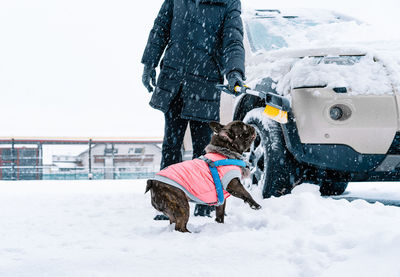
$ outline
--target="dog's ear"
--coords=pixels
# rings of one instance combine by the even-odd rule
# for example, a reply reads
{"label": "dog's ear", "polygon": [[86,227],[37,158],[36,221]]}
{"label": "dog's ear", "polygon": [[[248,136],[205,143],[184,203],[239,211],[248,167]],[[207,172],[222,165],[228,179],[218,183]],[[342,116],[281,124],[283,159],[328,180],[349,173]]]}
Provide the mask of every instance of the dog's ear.
{"label": "dog's ear", "polygon": [[146,188],[145,193],[146,193],[151,189],[153,184],[152,180],[149,180],[148,179]]}
{"label": "dog's ear", "polygon": [[222,129],[224,126],[221,124],[217,122],[213,121],[209,123],[209,125],[213,132],[218,134]]}
{"label": "dog's ear", "polygon": [[209,123],[209,124],[213,132],[223,139],[232,143],[233,141],[228,132],[228,131],[222,129],[225,127],[225,126],[217,122],[213,122],[215,121]]}

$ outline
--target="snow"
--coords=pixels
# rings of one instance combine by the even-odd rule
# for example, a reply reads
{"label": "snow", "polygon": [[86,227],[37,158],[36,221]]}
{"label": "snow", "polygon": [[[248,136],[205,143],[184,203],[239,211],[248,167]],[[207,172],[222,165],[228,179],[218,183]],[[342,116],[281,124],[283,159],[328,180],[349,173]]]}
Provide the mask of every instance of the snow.
{"label": "snow", "polygon": [[376,182],[363,182],[361,183],[351,183],[351,184],[346,191],[346,196],[354,196],[364,198],[371,198],[389,200],[396,199],[400,199],[400,191],[399,187],[400,183],[398,182],[387,182],[382,185],[382,183]]}
{"label": "snow", "polygon": [[318,58],[304,58],[294,64],[290,72],[286,74],[282,81],[283,83],[288,82],[286,91],[291,88],[301,87],[326,86],[327,88],[346,87],[349,95],[368,94],[393,94],[393,89],[391,81],[388,77],[388,73],[383,64],[379,62],[375,62],[373,56],[369,55],[361,57],[359,61],[349,61],[349,64],[338,64],[330,61],[339,60],[335,57],[329,57],[324,59]]}
{"label": "snow", "polygon": [[[264,208],[258,211],[252,210],[240,200],[230,197],[227,206],[226,224],[219,224],[210,218],[190,217],[188,227],[192,234],[175,233],[166,221],[152,221],[155,212],[150,203],[150,194],[143,194],[146,180],[106,181],[46,181],[0,182],[0,276],[171,276],[266,276],[399,276],[400,220],[400,208],[369,203],[362,200],[352,201],[320,198],[317,186],[304,184],[295,188],[292,194],[280,198],[260,199],[260,192],[256,189],[250,192]],[[372,184],[349,186],[349,195],[354,196],[356,192],[372,195],[396,191],[396,197],[400,196],[395,183],[389,184],[389,190],[385,192],[386,184],[377,183],[372,191]]]}
{"label": "snow", "polygon": [[250,119],[255,119],[261,121],[262,124],[265,130],[269,130],[271,125],[272,124],[276,124],[273,120],[266,116],[265,116],[264,112],[265,108],[261,107],[262,108],[257,108],[252,110],[248,112],[243,120],[244,123],[249,122]]}
{"label": "snow", "polygon": [[[277,82],[277,92],[285,96],[291,88],[307,86],[347,87],[350,94],[392,94],[394,89],[400,92],[400,36],[396,33],[383,32],[381,28],[350,18],[343,20],[337,20],[335,13],[324,10],[292,9],[272,18],[254,18],[253,13],[248,12],[243,15],[249,23],[250,36],[256,37],[253,52],[248,51],[246,68],[249,86],[253,87],[268,75]],[[352,64],[340,64],[325,61],[329,58],[332,60],[339,55],[366,55]],[[287,15],[298,15],[300,18],[290,19],[281,17]],[[329,56],[323,61],[318,63],[319,58],[311,56],[324,56]]]}

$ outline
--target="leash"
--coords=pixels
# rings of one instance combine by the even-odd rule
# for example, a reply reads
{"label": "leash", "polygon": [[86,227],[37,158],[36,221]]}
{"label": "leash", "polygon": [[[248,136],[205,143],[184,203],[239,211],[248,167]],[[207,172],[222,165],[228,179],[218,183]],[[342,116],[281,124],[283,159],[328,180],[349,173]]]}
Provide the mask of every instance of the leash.
{"label": "leash", "polygon": [[213,161],[203,156],[202,156],[198,158],[204,161],[208,164],[216,189],[218,202],[217,201],[217,206],[223,205],[224,201],[224,197],[223,188],[217,167],[222,166],[231,165],[243,167],[246,167],[246,163],[244,161],[236,159],[226,159],[215,161]]}

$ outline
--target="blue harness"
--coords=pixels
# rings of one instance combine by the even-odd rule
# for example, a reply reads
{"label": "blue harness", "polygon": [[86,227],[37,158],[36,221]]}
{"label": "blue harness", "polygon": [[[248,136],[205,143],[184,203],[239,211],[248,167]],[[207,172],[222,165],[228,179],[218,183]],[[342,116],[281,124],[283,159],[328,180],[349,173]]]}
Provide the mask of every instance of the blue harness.
{"label": "blue harness", "polygon": [[200,159],[206,162],[209,166],[210,171],[212,175],[213,179],[216,188],[218,203],[217,201],[217,206],[223,205],[224,201],[224,197],[223,188],[217,167],[220,166],[233,165],[242,167],[246,167],[246,163],[244,161],[236,159],[226,159],[215,161],[213,161],[201,155]]}

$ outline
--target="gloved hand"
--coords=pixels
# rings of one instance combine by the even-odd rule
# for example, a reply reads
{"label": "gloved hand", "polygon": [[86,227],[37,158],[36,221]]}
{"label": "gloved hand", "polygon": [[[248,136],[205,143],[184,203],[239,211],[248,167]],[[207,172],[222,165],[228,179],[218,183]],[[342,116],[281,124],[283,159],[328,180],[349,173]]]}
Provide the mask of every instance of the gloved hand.
{"label": "gloved hand", "polygon": [[228,85],[228,89],[232,91],[234,91],[234,89],[236,86],[240,86],[240,87],[244,86],[243,77],[241,73],[237,71],[234,70],[227,74]]}
{"label": "gloved hand", "polygon": [[142,77],[142,82],[143,84],[147,89],[149,93],[153,91],[153,87],[150,84],[150,80],[151,78],[151,82],[154,87],[156,86],[156,72],[155,68],[149,65],[145,65]]}

